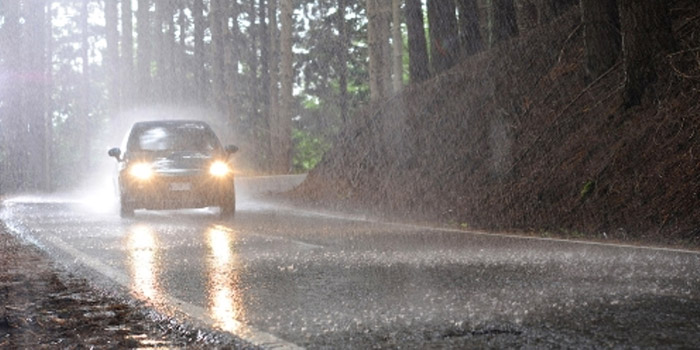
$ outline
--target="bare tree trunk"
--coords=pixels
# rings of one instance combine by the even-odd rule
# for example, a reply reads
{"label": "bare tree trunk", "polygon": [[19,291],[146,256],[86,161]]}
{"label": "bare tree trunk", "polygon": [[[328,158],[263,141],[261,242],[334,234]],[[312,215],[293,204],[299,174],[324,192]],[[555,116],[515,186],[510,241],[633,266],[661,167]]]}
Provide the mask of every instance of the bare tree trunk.
{"label": "bare tree trunk", "polygon": [[106,50],[105,65],[107,81],[108,103],[108,114],[112,117],[116,115],[119,111],[120,93],[120,87],[121,87],[119,75],[120,73],[119,68],[120,64],[119,51],[118,9],[117,6],[117,1],[106,1],[104,6],[106,39],[107,48]]}
{"label": "bare tree trunk", "polygon": [[403,84],[403,39],[401,27],[402,20],[401,7],[401,0],[392,0],[392,38],[393,60],[393,90],[395,93],[401,91]]}
{"label": "bare tree trunk", "polygon": [[462,52],[463,56],[470,56],[482,50],[483,48],[483,41],[479,25],[479,20],[477,2],[476,0],[458,0],[459,24]]}
{"label": "bare tree trunk", "polygon": [[293,54],[292,49],[293,27],[293,0],[280,0],[280,19],[281,25],[280,44],[281,62],[280,66],[281,94],[280,100],[279,129],[278,134],[274,136],[277,139],[276,146],[273,150],[277,154],[276,159],[276,168],[279,173],[288,173],[291,167],[292,151],[291,137],[293,112],[293,82],[294,78],[293,71]]}
{"label": "bare tree trunk", "polygon": [[[3,86],[4,104],[0,106],[2,112],[1,116],[4,127],[0,130],[3,134],[4,145],[6,152],[6,159],[3,159],[1,176],[3,176],[3,191],[13,191],[21,189],[22,179],[25,172],[25,166],[22,155],[22,138],[20,132],[23,127],[23,117],[21,89],[16,88],[8,89]],[[0,48],[3,52],[4,63],[3,70],[9,74],[13,86],[20,86],[22,73],[20,69],[22,65],[21,46],[22,38],[20,20],[20,1],[8,1],[3,3],[4,21],[1,32],[3,44]]]}
{"label": "bare tree trunk", "polygon": [[138,0],[137,19],[137,55],[137,72],[138,96],[139,102],[144,103],[150,100],[152,95],[152,86],[151,65],[153,48],[152,47],[152,33],[150,19],[150,10],[151,0]]}
{"label": "bare tree trunk", "polygon": [[502,41],[518,35],[518,28],[516,18],[516,14],[513,0],[490,0],[489,20],[490,36],[490,44],[492,46]]}
{"label": "bare tree trunk", "polygon": [[46,114],[44,126],[45,131],[44,160],[43,158],[45,172],[42,181],[44,185],[44,190],[49,191],[53,191],[52,176],[53,169],[52,165],[53,153],[53,125],[52,121],[53,101],[51,92],[54,88],[53,79],[53,59],[52,55],[54,48],[52,28],[53,30],[53,19],[49,1],[46,11],[46,23],[44,27],[44,36],[46,43],[46,47],[44,63],[44,69],[46,76],[44,110]]}
{"label": "bare tree trunk", "polygon": [[211,36],[211,58],[212,72],[211,76],[213,97],[216,110],[225,115],[227,110],[226,95],[224,60],[225,40],[225,31],[227,27],[223,4],[225,0],[211,0],[209,13]]}
{"label": "bare tree trunk", "polygon": [[406,0],[406,19],[408,34],[409,66],[410,81],[413,83],[424,81],[429,77],[429,60],[427,50],[427,45],[425,35],[423,12],[421,0]]}
{"label": "bare tree trunk", "polygon": [[588,78],[592,80],[596,78],[613,66],[619,57],[621,48],[621,38],[619,28],[619,20],[618,9],[616,0],[581,0],[582,21],[584,25],[585,56],[587,73]]}
{"label": "bare tree trunk", "polygon": [[133,105],[134,69],[134,52],[133,29],[133,21],[132,0],[121,0],[122,38],[122,43],[121,86],[121,105],[126,108]]}
{"label": "bare tree trunk", "polygon": [[188,92],[189,83],[188,83],[186,66],[187,54],[186,40],[188,25],[187,19],[185,13],[185,7],[184,3],[179,3],[178,14],[178,39],[179,43],[173,51],[175,56],[173,62],[176,66],[173,70],[176,74],[175,78],[178,90],[178,97],[180,101],[185,101],[190,100],[190,95]]}
{"label": "bare tree trunk", "polygon": [[78,140],[76,140],[78,147],[77,152],[80,159],[85,160],[79,164],[79,171],[84,172],[88,171],[90,155],[90,128],[90,112],[91,98],[90,80],[91,78],[89,64],[89,52],[90,48],[89,37],[89,13],[88,4],[90,0],[82,0],[80,15],[81,41],[80,53],[82,62],[82,78],[80,84],[80,99],[77,108],[77,113],[75,122],[78,132]]}
{"label": "bare tree trunk", "polygon": [[381,87],[383,90],[382,95],[386,97],[390,96],[392,91],[392,48],[390,43],[391,33],[392,12],[391,5],[391,1],[387,0],[378,1],[378,9],[379,39],[382,44],[382,61],[384,64],[381,68]]}
{"label": "bare tree trunk", "polygon": [[207,77],[205,67],[205,61],[204,34],[206,26],[204,16],[204,5],[203,0],[194,0],[192,11],[194,26],[194,66],[192,70],[194,75],[194,92],[196,97],[196,101],[200,104],[205,103],[208,89]]}
{"label": "bare tree trunk", "polygon": [[229,122],[229,127],[233,130],[238,130],[238,125],[240,124],[239,107],[240,86],[239,85],[240,75],[238,71],[241,58],[239,52],[241,35],[237,20],[232,22],[231,26],[228,25],[229,19],[237,19],[240,14],[240,9],[237,2],[231,2],[222,4],[222,12],[225,13],[223,26],[225,47],[223,48],[224,54],[223,67],[225,76],[223,97],[225,102],[223,106],[225,112],[228,113],[227,118]]}
{"label": "bare tree trunk", "polygon": [[431,45],[431,66],[434,74],[438,74],[454,65],[456,61],[456,54],[459,47],[458,30],[455,11],[455,3],[452,1],[436,0],[428,0],[428,13],[429,29]]}
{"label": "bare tree trunk", "polygon": [[667,0],[646,0],[642,1],[628,0],[619,0],[620,19],[622,30],[623,59],[626,76],[624,95],[626,108],[640,104],[643,96],[650,85],[658,80],[658,72],[663,66],[663,55],[671,51],[676,45],[672,33]]}
{"label": "bare tree trunk", "polygon": [[347,0],[338,0],[337,24],[339,33],[339,65],[338,69],[339,83],[340,115],[343,125],[347,125],[348,121],[348,83],[347,79],[348,75],[348,69],[347,65],[348,60],[349,40],[347,30],[345,17],[346,15]]}
{"label": "bare tree trunk", "polygon": [[26,161],[28,165],[28,171],[24,181],[26,188],[34,190],[47,190],[48,184],[44,183],[48,169],[45,168],[46,150],[46,123],[47,113],[45,106],[46,87],[44,83],[47,79],[45,68],[46,46],[45,42],[46,8],[46,1],[37,0],[25,2],[25,33],[23,42],[26,46],[26,63],[27,70],[34,78],[27,80],[22,90],[25,95],[23,99],[23,110],[25,114],[27,127],[21,130],[24,147],[26,151]]}
{"label": "bare tree trunk", "polygon": [[[269,113],[267,135],[265,135],[266,145],[265,153],[268,157],[272,158],[274,144],[273,136],[275,133],[273,129],[280,117],[279,96],[279,44],[280,32],[278,28],[277,13],[278,13],[277,0],[268,0],[268,8],[270,39],[269,45],[270,49],[270,67],[269,71],[270,79],[269,90],[268,94],[269,98]],[[271,168],[274,164],[268,164]]]}
{"label": "bare tree trunk", "polygon": [[369,60],[370,98],[372,102],[380,101],[388,96],[390,77],[390,65],[389,45],[388,38],[390,14],[390,8],[388,12],[386,0],[367,0],[368,34]]}

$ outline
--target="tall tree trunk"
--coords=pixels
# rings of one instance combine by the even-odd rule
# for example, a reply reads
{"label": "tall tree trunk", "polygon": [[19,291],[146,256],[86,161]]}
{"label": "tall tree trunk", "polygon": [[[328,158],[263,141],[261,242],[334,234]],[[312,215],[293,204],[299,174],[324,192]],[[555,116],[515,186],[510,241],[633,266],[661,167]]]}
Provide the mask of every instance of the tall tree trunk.
{"label": "tall tree trunk", "polygon": [[44,148],[44,169],[46,169],[42,180],[45,185],[45,190],[49,191],[53,191],[52,177],[53,169],[52,165],[53,153],[53,134],[52,111],[54,110],[52,92],[54,90],[53,75],[53,59],[52,54],[54,50],[53,33],[53,18],[51,8],[51,3],[48,2],[46,12],[46,22],[44,35],[46,43],[46,53],[44,63],[44,68],[47,80],[45,86],[46,89],[44,109],[46,113],[46,118],[44,126],[46,142]]}
{"label": "tall tree trunk", "polygon": [[175,101],[176,91],[177,91],[174,67],[174,58],[175,54],[174,45],[175,36],[174,32],[173,3],[169,0],[156,0],[156,34],[158,37],[158,43],[156,71],[157,83],[156,89],[160,101],[166,101],[170,102]]}
{"label": "tall tree trunk", "polygon": [[513,0],[490,0],[489,20],[490,36],[490,44],[492,46],[502,41],[518,35],[518,29],[516,17],[516,13]]}
{"label": "tall tree trunk", "polygon": [[348,121],[348,51],[350,46],[345,17],[346,17],[347,0],[338,0],[337,25],[339,33],[339,46],[338,50],[339,64],[338,70],[339,84],[340,115],[343,125],[347,125]]}
{"label": "tall tree trunk", "polygon": [[477,1],[475,0],[458,0],[459,24],[462,52],[463,56],[470,56],[482,50],[483,48],[483,41],[479,25],[479,21]]}
{"label": "tall tree trunk", "polygon": [[152,36],[150,6],[151,0],[138,0],[137,19],[137,71],[138,98],[140,103],[144,103],[150,101],[152,97],[152,84],[151,67],[153,47],[152,46]]}
{"label": "tall tree trunk", "polygon": [[81,161],[78,170],[82,173],[89,171],[90,147],[90,137],[91,133],[90,120],[91,93],[90,82],[91,78],[89,66],[89,54],[90,48],[89,37],[89,11],[88,4],[91,0],[82,0],[80,14],[81,42],[80,52],[82,63],[82,78],[80,84],[80,97],[76,112],[75,121],[75,125],[77,129],[78,138],[77,142],[78,146],[77,152]]}
{"label": "tall tree trunk", "polygon": [[408,37],[409,65],[409,73],[411,83],[420,82],[426,80],[429,76],[429,59],[427,51],[427,45],[426,41],[423,12],[421,0],[406,0],[406,18]]}
{"label": "tall tree trunk", "polygon": [[194,65],[192,70],[194,75],[194,91],[198,104],[205,104],[208,90],[208,86],[205,65],[206,60],[205,56],[204,35],[206,24],[204,17],[204,5],[203,0],[194,0],[192,8],[192,13],[194,25]]}
{"label": "tall tree trunk", "polygon": [[237,19],[241,11],[236,1],[222,5],[222,10],[226,15],[223,27],[225,44],[223,66],[225,77],[223,98],[225,99],[224,107],[228,117],[229,125],[232,130],[238,130],[238,126],[240,122],[239,110],[241,109],[239,105],[240,88],[239,84],[240,76],[238,70],[241,59],[240,50],[242,37],[237,20],[233,20],[233,25],[229,27],[228,23],[230,19]]}
{"label": "tall tree trunk", "polygon": [[[20,1],[8,1],[3,3],[4,21],[1,32],[3,44],[0,48],[3,54],[4,62],[3,71],[8,72],[10,77],[9,82],[6,86],[0,86],[0,90],[4,95],[4,104],[0,106],[3,127],[0,131],[3,135],[4,146],[6,151],[6,159],[3,159],[1,176],[3,176],[3,191],[13,191],[21,189],[22,180],[26,164],[23,160],[22,151],[23,153],[21,129],[23,131],[23,111],[21,107],[22,98],[21,93],[22,79],[23,73],[20,69],[22,65],[22,38],[20,22]],[[6,88],[11,85],[15,88]]]}
{"label": "tall tree trunk", "polygon": [[[259,116],[259,130],[269,130],[271,117],[270,112],[270,67],[270,38],[267,13],[268,7],[265,0],[258,0],[258,10],[260,42],[260,84],[257,93],[262,103],[260,106],[261,112]],[[261,137],[259,144],[260,150],[265,150],[266,146],[270,144],[266,137]]]}
{"label": "tall tree trunk", "polygon": [[459,45],[455,3],[453,1],[435,0],[428,0],[428,13],[429,29],[431,45],[431,66],[434,73],[437,74],[453,66],[456,61],[456,55]]}
{"label": "tall tree trunk", "polygon": [[133,21],[132,0],[121,0],[122,37],[122,43],[121,86],[121,96],[122,98],[121,105],[125,108],[133,106],[134,68],[134,53],[133,30]]}
{"label": "tall tree trunk", "polygon": [[617,0],[581,0],[581,6],[582,20],[584,27],[585,56],[587,75],[590,80],[595,79],[614,65],[618,58],[620,53],[621,38],[619,28],[619,17],[618,13]]}
{"label": "tall tree trunk", "polygon": [[280,52],[281,56],[280,73],[281,87],[279,128],[279,132],[275,136],[277,140],[276,147],[272,150],[277,153],[276,160],[276,168],[279,173],[288,173],[291,167],[292,151],[291,137],[293,112],[294,108],[293,104],[293,84],[294,80],[293,69],[293,53],[292,49],[293,27],[293,0],[280,0],[280,20],[281,24],[280,43]]}
{"label": "tall tree trunk", "polygon": [[45,69],[46,45],[45,47],[46,2],[42,0],[25,1],[25,33],[23,42],[26,46],[26,71],[29,78],[21,91],[26,95],[23,99],[23,110],[25,114],[27,128],[22,129],[25,150],[27,158],[25,160],[28,165],[28,173],[24,180],[28,189],[37,190],[46,190],[48,186],[44,181],[48,169],[45,168],[45,154],[47,141],[46,136],[46,118],[45,101],[47,76]]}
{"label": "tall tree trunk", "polygon": [[388,36],[390,19],[390,9],[386,0],[367,0],[368,34],[369,60],[370,98],[372,102],[380,101],[388,96],[390,79],[390,61]]}
{"label": "tall tree trunk", "polygon": [[383,90],[382,95],[386,97],[390,96],[392,91],[392,47],[390,43],[392,15],[391,1],[387,0],[378,1],[378,18],[380,41],[382,43],[382,62],[384,62],[381,72],[381,86]]}
{"label": "tall tree trunk", "polygon": [[629,107],[640,104],[643,96],[649,86],[658,80],[658,71],[662,69],[664,55],[672,50],[676,45],[673,35],[669,15],[667,0],[646,0],[642,1],[628,0],[619,0],[619,9],[623,40],[622,45],[624,66],[626,77],[624,92],[625,106]]}
{"label": "tall tree trunk", "polygon": [[[269,96],[269,104],[268,133],[265,138],[266,142],[265,154],[272,160],[274,143],[273,136],[275,133],[273,129],[279,117],[280,112],[279,103],[279,44],[280,33],[277,19],[278,11],[277,0],[268,0],[268,8],[270,39],[269,45],[270,49],[270,63],[269,70],[270,80],[268,96]],[[268,164],[271,169],[273,164]]]}
{"label": "tall tree trunk", "polygon": [[105,66],[106,70],[108,99],[107,104],[110,117],[114,116],[119,112],[120,92],[121,87],[119,74],[120,74],[119,68],[120,64],[119,51],[118,9],[117,6],[117,1],[105,1],[105,7],[104,11],[105,17],[105,35],[107,48],[106,49]]}
{"label": "tall tree trunk", "polygon": [[191,101],[188,91],[189,81],[188,83],[186,66],[187,58],[187,49],[186,40],[188,24],[185,12],[185,3],[179,3],[178,14],[178,40],[179,42],[177,46],[174,50],[174,61],[175,67],[173,70],[176,74],[175,78],[178,90],[178,94],[177,95],[180,101]]}
{"label": "tall tree trunk", "polygon": [[393,70],[392,74],[393,90],[395,93],[401,90],[403,85],[403,39],[401,25],[402,21],[401,4],[401,0],[392,0],[392,38],[393,60]]}
{"label": "tall tree trunk", "polygon": [[226,97],[226,88],[224,79],[225,75],[224,63],[225,37],[225,30],[227,30],[226,17],[224,10],[224,6],[225,0],[211,0],[209,13],[211,37],[211,58],[212,72],[211,76],[212,86],[212,91],[214,99],[214,104],[218,112],[226,115],[227,106]]}

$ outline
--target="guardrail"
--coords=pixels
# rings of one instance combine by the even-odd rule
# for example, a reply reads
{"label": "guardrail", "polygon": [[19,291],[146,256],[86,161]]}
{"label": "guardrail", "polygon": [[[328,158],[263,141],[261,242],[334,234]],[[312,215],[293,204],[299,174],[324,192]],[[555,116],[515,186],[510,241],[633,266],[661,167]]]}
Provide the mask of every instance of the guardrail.
{"label": "guardrail", "polygon": [[289,191],[300,185],[305,179],[307,175],[306,173],[302,174],[267,176],[237,176],[235,181],[237,194],[248,194],[279,193]]}

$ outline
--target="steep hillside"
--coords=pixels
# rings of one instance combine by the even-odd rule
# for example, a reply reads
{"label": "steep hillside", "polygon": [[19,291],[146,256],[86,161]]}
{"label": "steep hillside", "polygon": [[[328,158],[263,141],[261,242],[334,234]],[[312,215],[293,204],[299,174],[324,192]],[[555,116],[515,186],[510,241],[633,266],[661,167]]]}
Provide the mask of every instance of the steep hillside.
{"label": "steep hillside", "polygon": [[462,227],[595,236],[609,239],[700,240],[700,59],[697,55],[700,44],[700,10],[693,0],[677,0],[671,5],[675,33],[682,50],[668,57],[669,65],[640,107],[624,110],[620,91],[625,79],[620,63],[594,82],[586,82],[583,66],[583,37],[577,8],[555,22],[462,62],[450,71],[423,84],[409,87],[405,92],[355,118],[356,123],[342,131],[339,140],[294,196],[326,204],[349,205],[391,215],[456,224]]}

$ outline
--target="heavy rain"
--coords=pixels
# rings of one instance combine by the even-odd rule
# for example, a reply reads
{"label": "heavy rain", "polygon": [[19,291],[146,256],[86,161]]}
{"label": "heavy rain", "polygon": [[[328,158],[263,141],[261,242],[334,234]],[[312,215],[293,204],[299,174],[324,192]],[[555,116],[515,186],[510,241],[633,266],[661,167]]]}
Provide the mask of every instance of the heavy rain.
{"label": "heavy rain", "polygon": [[147,0],[1,0],[0,5],[0,349],[114,349],[292,349],[635,348],[699,348],[700,344],[700,141],[700,7],[695,0]]}

